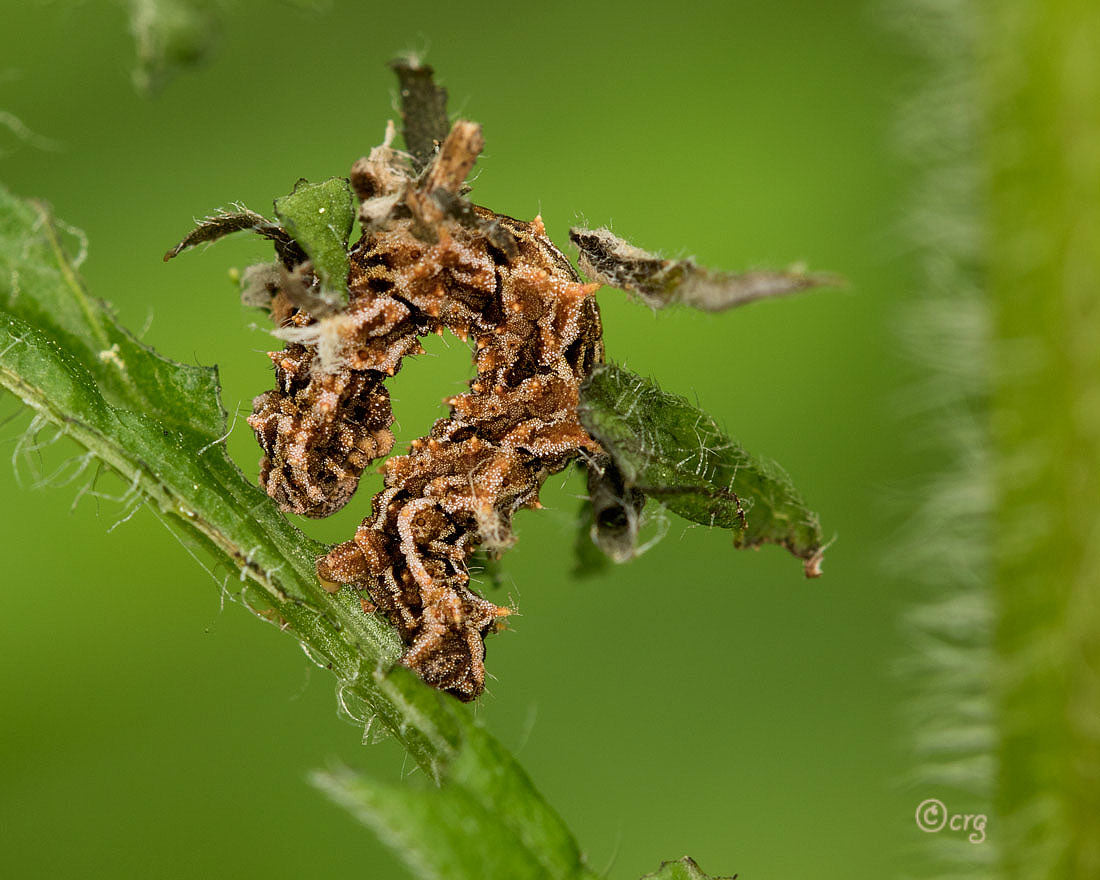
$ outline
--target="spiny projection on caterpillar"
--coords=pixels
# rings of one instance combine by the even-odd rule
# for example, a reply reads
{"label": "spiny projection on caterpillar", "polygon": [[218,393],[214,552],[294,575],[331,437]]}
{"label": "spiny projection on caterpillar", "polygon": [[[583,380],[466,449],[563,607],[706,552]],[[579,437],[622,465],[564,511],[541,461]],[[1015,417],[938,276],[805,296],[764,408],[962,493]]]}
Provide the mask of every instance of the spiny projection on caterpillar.
{"label": "spiny projection on caterpillar", "polygon": [[[434,83],[431,68],[410,60],[393,63],[401,84],[404,150],[395,149],[392,121],[382,144],[353,165],[349,178],[299,184],[275,205],[278,222],[242,208],[209,216],[164,257],[244,229],[271,239],[278,259],[243,272],[242,299],[268,311],[285,348],[271,353],[276,387],[255,397],[249,422],[263,451],[259,482],[284,511],[324,518],[349,503],[366,468],[393,450],[393,415],[385,381],[399,372],[404,358],[423,353],[419,338],[448,331],[472,345],[476,373],[467,392],[445,399],[450,411],[407,450],[383,463],[384,484],[352,539],[334,547],[316,563],[319,578],[334,590],[343,585],[365,593],[364,612],[383,612],[407,644],[403,662],[430,684],[463,700],[475,699],[485,687],[484,636],[502,627],[509,612],[473,590],[468,567],[476,550],[495,560],[513,543],[512,520],[517,510],[540,507],[539,490],[546,478],[576,461],[588,471],[592,542],[617,562],[635,556],[638,521],[647,495],[694,521],[732,528],[738,547],[777,542],[805,560],[807,575],[820,573],[821,530],[782,472],[747,455],[701,412],[605,361],[597,291],[603,284],[629,290],[654,308],[677,302],[714,311],[830,282],[829,277],[798,272],[712,273],[687,260],[667,261],[630,245],[605,230],[571,230],[587,283],[551,241],[541,219],[517,220],[469,202],[466,180],[484,145],[480,125],[446,118],[446,91]],[[355,218],[362,235],[348,246]]]}

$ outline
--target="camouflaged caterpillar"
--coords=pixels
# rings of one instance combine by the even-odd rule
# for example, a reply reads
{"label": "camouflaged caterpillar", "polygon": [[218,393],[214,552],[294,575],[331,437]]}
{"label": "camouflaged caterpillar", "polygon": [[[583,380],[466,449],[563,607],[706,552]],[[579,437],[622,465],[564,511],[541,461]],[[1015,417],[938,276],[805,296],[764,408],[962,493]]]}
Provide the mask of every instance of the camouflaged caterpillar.
{"label": "camouflaged caterpillar", "polygon": [[544,480],[584,452],[597,453],[600,448],[577,421],[578,386],[603,358],[602,329],[594,294],[600,284],[585,284],[547,236],[540,217],[526,223],[467,203],[460,189],[483,145],[479,125],[458,121],[424,174],[415,177],[405,156],[385,142],[352,168],[351,183],[360,201],[361,239],[350,248],[349,301],[342,309],[316,309],[318,282],[301,252],[283,244],[278,270],[266,279],[271,315],[289,345],[272,354],[277,387],[257,397],[248,421],[264,451],[260,483],[284,510],[318,518],[336,511],[350,500],[367,465],[391,452],[393,416],[384,380],[400,370],[403,358],[423,352],[418,337],[447,330],[474,344],[476,373],[468,392],[446,399],[451,414],[383,466],[384,485],[353,539],[333,548],[316,566],[322,581],[362,589],[395,626],[408,646],[402,660],[429,684],[469,701],[485,689],[484,639],[510,611],[477,595],[470,587],[469,559],[479,545],[495,556],[514,542],[510,521],[518,509],[539,507],[538,492]]}
{"label": "camouflaged caterpillar", "polygon": [[[714,526],[718,511],[700,497],[734,509],[740,547],[775,542],[803,560],[806,576],[819,576],[823,543],[818,519],[773,464],[756,462],[697,409],[695,427],[680,437],[674,420],[664,427],[668,448],[682,451],[698,441],[700,419],[749,465],[745,486],[766,501],[753,533],[734,485],[700,487],[698,472],[678,481],[679,456],[653,486],[627,479],[616,457],[632,468],[630,449],[592,420],[591,384],[623,371],[600,366],[604,359],[601,320],[593,294],[603,284],[625,290],[655,309],[681,304],[714,312],[837,282],[837,278],[796,267],[783,271],[720,272],[643,251],[605,230],[571,229],[581,268],[595,283],[585,283],[547,236],[540,217],[526,223],[467,202],[465,181],[484,145],[478,124],[446,121],[446,91],[433,83],[431,68],[404,59],[392,65],[400,80],[407,153],[394,150],[392,122],[383,143],[353,165],[350,178],[305,185],[275,204],[282,226],[239,206],[203,221],[166,256],[247,229],[273,241],[278,261],[245,270],[241,299],[268,309],[286,348],[272,354],[276,387],[256,398],[248,421],[263,449],[259,482],[284,511],[312,517],[326,517],[350,501],[367,466],[393,450],[393,415],[384,381],[398,372],[405,357],[422,353],[419,337],[449,330],[465,342],[472,338],[476,371],[468,392],[445,399],[451,414],[383,466],[384,485],[354,536],[317,560],[317,576],[332,591],[344,584],[365,593],[364,610],[382,610],[407,644],[402,660],[428,683],[468,702],[485,690],[484,639],[510,613],[471,590],[468,564],[478,546],[494,559],[513,543],[512,518],[522,507],[537,508],[544,479],[583,456],[588,477],[592,543],[615,562],[636,557],[639,519],[648,494],[696,499],[672,508],[692,521]],[[653,405],[678,411],[690,405],[635,376],[633,382],[653,388]],[[356,197],[362,237],[348,248]],[[714,450],[692,448],[687,460]],[[581,412],[582,384],[589,397]]]}

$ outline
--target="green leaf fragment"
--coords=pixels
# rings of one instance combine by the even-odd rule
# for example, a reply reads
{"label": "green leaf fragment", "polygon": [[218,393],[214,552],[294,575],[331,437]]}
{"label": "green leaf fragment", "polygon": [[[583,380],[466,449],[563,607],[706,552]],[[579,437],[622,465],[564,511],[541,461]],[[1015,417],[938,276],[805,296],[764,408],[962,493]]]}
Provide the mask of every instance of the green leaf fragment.
{"label": "green leaf fragment", "polygon": [[225,416],[218,401],[219,384],[214,369],[182,365],[162,358],[116,323],[107,305],[89,295],[76,273],[77,256],[72,255],[68,230],[55,222],[43,204],[18,198],[0,185],[0,309],[42,331],[81,364],[104,399],[159,418],[167,427],[210,440],[224,433]]}
{"label": "green leaf fragment", "polygon": [[275,200],[275,212],[286,230],[308,255],[324,292],[341,304],[347,302],[347,281],[350,268],[348,244],[355,216],[356,201],[349,180],[342,178],[332,178],[319,183],[310,183],[304,179],[299,180],[290,194]]}
{"label": "green leaf fragment", "polygon": [[604,228],[593,230],[575,227],[570,230],[570,239],[579,251],[579,266],[588,277],[599,283],[635,293],[643,302],[655,309],[680,304],[708,311],[722,311],[762,299],[777,297],[820,286],[836,286],[842,282],[835,276],[821,273],[811,274],[800,268],[781,271],[722,272],[705,269],[688,259],[672,261],[635,247]]}
{"label": "green leaf fragment", "polygon": [[347,768],[311,774],[312,783],[388,842],[418,878],[477,878],[481,880],[595,880],[562,818],[544,801],[515,759],[462,707],[437,692],[427,693],[411,671],[398,666],[389,674],[378,676],[382,688],[400,705],[405,694],[411,698],[405,713],[410,717],[445,718],[445,723],[425,732],[428,739],[438,744],[441,761],[436,786],[381,783]]}
{"label": "green leaf fragment", "polygon": [[582,384],[579,411],[581,422],[613,458],[627,485],[657,500],[676,513],[698,524],[732,529],[735,546],[756,548],[765,543],[778,544],[804,561],[806,576],[819,576],[824,547],[818,516],[810,511],[784,471],[772,461],[750,455],[719,428],[713,419],[680,396],[665,393],[653,382],[614,365],[602,365]]}
{"label": "green leaf fragment", "polygon": [[713,877],[704,873],[693,859],[685,856],[678,860],[663,862],[657,872],[645,875],[641,880],[736,880],[736,875],[732,878]]}

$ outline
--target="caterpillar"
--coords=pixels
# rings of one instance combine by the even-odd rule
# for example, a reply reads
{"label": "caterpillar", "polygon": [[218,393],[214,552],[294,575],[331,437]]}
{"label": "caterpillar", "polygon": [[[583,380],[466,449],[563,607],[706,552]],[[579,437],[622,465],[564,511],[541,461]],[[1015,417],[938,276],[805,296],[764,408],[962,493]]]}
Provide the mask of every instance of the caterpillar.
{"label": "caterpillar", "polygon": [[407,647],[401,660],[428,683],[469,702],[485,689],[484,636],[500,628],[509,611],[476,594],[470,583],[469,561],[478,546],[495,557],[513,543],[512,517],[520,508],[538,508],[542,482],[579,456],[602,451],[577,420],[579,385],[604,358],[600,314],[594,296],[600,284],[586,284],[547,236],[541,217],[527,223],[469,203],[462,195],[464,181],[482,147],[480,126],[459,120],[426,171],[414,177],[405,158],[386,142],[354,165],[350,180],[358,197],[362,236],[349,250],[348,303],[339,309],[313,306],[318,282],[300,253],[288,248],[271,287],[270,313],[287,347],[270,355],[275,369],[275,388],[256,397],[249,422],[264,452],[259,472],[262,487],[286,512],[325,517],[349,502],[366,467],[393,450],[392,411],[385,381],[400,370],[403,359],[423,352],[419,338],[447,330],[472,344],[476,372],[467,392],[445,399],[450,411],[404,453],[383,464],[384,484],[352,539],[333,547],[316,565],[321,580],[358,589],[393,623]]}

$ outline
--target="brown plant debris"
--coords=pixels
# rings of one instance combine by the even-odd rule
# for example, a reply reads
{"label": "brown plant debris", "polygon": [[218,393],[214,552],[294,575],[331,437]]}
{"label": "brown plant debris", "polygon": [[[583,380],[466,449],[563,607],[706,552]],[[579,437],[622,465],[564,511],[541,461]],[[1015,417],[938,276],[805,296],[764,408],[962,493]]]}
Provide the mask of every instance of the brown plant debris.
{"label": "brown plant debris", "polygon": [[638,533],[646,497],[644,493],[629,485],[623,475],[609,455],[601,454],[590,459],[584,467],[586,472],[591,524],[588,535],[604,556],[617,563],[629,561],[637,555]]}
{"label": "brown plant debris", "polygon": [[603,284],[634,293],[645,303],[655,309],[675,304],[681,304],[709,311],[722,311],[762,299],[786,295],[821,286],[835,286],[841,283],[837,277],[822,273],[810,274],[796,267],[786,271],[753,271],[741,273],[717,272],[700,267],[691,260],[667,260],[630,244],[604,228],[593,230],[575,227],[570,230],[570,239],[579,251],[579,266],[587,276]]}
{"label": "brown plant debris", "polygon": [[413,56],[392,60],[390,67],[398,77],[401,99],[404,139],[408,150],[418,170],[426,166],[434,154],[436,144],[445,137],[450,128],[447,112],[447,90],[434,82],[434,69]]}
{"label": "brown plant debris", "polygon": [[236,232],[246,230],[250,230],[273,241],[281,259],[290,261],[303,259],[304,255],[288,233],[277,224],[254,212],[244,208],[232,211],[220,211],[197,222],[192,232],[164,255],[163,260],[167,262],[185,250],[203,243],[209,243]]}
{"label": "brown plant debris", "polygon": [[307,262],[285,261],[269,309],[287,348],[272,354],[277,386],[256,398],[249,422],[264,450],[260,482],[283,509],[308,516],[326,516],[347,503],[367,465],[391,451],[393,418],[384,380],[399,371],[404,357],[422,352],[419,337],[448,330],[473,344],[476,373],[468,392],[447,399],[451,414],[383,466],[384,486],[353,539],[337,546],[317,564],[321,579],[362,589],[396,627],[408,646],[403,661],[431,684],[468,701],[484,690],[484,638],[509,612],[473,592],[467,565],[477,547],[495,558],[514,541],[511,519],[520,508],[537,507],[540,484],[583,452],[598,453],[599,447],[577,421],[578,385],[603,358],[601,323],[594,297],[598,284],[584,284],[547,236],[540,218],[526,223],[468,203],[460,192],[483,144],[479,125],[458,120],[424,172],[416,176],[407,157],[384,143],[354,165],[350,181],[361,202],[362,237],[350,248],[349,305],[331,314],[310,313],[305,292],[316,286]]}

